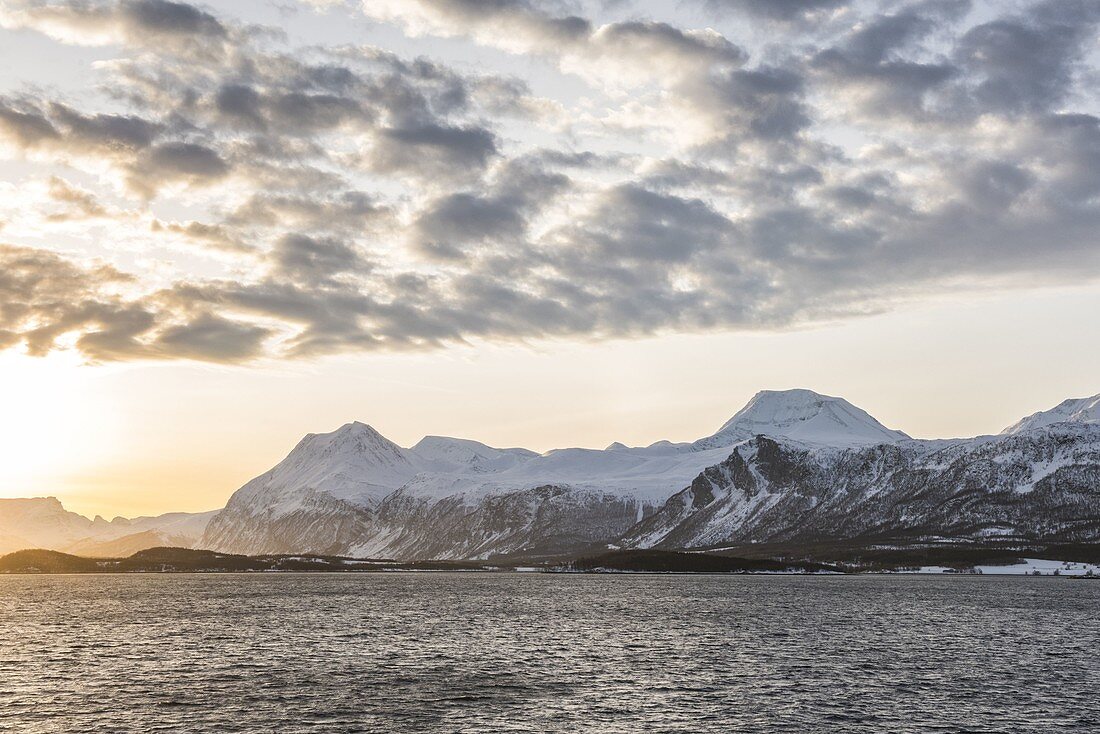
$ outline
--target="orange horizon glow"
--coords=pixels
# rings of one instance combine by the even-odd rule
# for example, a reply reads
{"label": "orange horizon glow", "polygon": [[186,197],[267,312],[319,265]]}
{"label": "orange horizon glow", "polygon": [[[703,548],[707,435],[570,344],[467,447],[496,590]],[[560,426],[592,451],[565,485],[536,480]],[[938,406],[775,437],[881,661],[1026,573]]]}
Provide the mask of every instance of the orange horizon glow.
{"label": "orange horizon glow", "polygon": [[[601,448],[615,441],[642,446],[661,439],[692,440],[714,431],[760,389],[807,388],[847,398],[889,426],[926,439],[997,432],[1026,414],[1100,391],[1092,367],[1100,363],[1099,340],[1078,339],[1043,325],[1100,310],[1100,288],[1075,288],[940,303],[834,325],[785,333],[717,334],[583,344],[566,342],[451,349],[432,353],[374,355],[259,366],[224,367],[195,364],[138,363],[88,366],[69,353],[33,358],[10,352],[0,355],[0,399],[5,408],[0,434],[6,460],[0,463],[0,497],[57,496],[70,511],[107,517],[218,509],[241,484],[279,462],[305,433],[330,431],[353,419],[369,423],[395,442],[409,447],[426,434],[458,436],[500,446],[523,446],[539,451],[568,446]],[[1058,354],[1060,370],[1051,371],[1048,354]]]}

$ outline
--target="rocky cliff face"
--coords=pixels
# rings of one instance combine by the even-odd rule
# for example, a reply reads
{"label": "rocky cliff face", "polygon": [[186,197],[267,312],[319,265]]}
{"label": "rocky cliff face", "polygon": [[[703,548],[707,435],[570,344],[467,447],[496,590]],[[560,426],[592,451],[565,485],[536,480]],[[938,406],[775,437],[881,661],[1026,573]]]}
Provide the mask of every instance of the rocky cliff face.
{"label": "rocky cliff face", "polygon": [[225,552],[244,553],[312,553],[380,558],[421,559],[485,558],[499,553],[556,554],[581,549],[622,535],[639,519],[636,501],[614,495],[566,487],[542,486],[478,498],[470,502],[461,495],[432,499],[397,490],[373,508],[366,508],[314,491],[287,514],[253,513],[230,506],[211,522],[201,545]]}
{"label": "rocky cliff face", "polygon": [[653,515],[631,529],[621,541],[627,547],[688,548],[752,542],[812,542],[827,539],[867,537],[906,539],[921,537],[971,538],[1005,537],[1052,541],[1100,541],[1100,426],[1059,424],[1015,434],[957,442],[946,446],[918,441],[849,449],[811,447],[793,441],[760,436],[738,446],[724,462],[706,470]]}

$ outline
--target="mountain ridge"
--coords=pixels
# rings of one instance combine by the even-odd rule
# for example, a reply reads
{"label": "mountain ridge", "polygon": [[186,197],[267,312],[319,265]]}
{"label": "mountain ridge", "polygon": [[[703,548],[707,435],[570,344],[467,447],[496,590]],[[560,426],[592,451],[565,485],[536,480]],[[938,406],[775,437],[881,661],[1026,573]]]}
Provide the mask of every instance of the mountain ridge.
{"label": "mountain ridge", "polygon": [[38,548],[63,551],[78,551],[86,555],[109,554],[109,549],[117,547],[143,549],[138,546],[197,543],[205,531],[206,524],[219,510],[197,513],[170,512],[161,515],[130,518],[118,516],[109,521],[98,515],[91,519],[66,509],[57,497],[44,497],[0,499],[0,552]]}
{"label": "mountain ridge", "polygon": [[[883,473],[879,481],[909,483],[892,501],[909,502],[904,492],[915,491],[920,473],[934,474],[936,457],[955,450],[959,463],[976,456],[1019,497],[1046,479],[1041,467],[1064,479],[1074,472],[1061,464],[1050,429],[1024,429],[1019,437],[1000,435],[926,442],[887,427],[845,399],[801,389],[785,391],[760,391],[715,433],[694,442],[659,441],[642,448],[616,442],[603,449],[563,448],[539,454],[522,449],[498,449],[467,439],[427,437],[408,449],[398,447],[405,471],[369,501],[319,485],[280,486],[276,493],[288,492],[303,504],[286,506],[249,502],[247,493],[236,493],[205,533],[203,543],[226,552],[284,552],[295,549],[398,557],[484,558],[494,554],[561,553],[623,539],[628,545],[698,543],[689,526],[699,520],[692,511],[680,518],[686,525],[640,542],[636,528],[668,514],[677,497],[754,445],[790,446],[800,458],[799,481],[811,481],[820,467],[833,467],[836,481],[867,484],[862,494],[843,500],[874,505],[883,489],[859,475],[870,461],[903,474]],[[734,506],[715,532],[735,538],[741,526],[787,500],[770,491],[753,494],[755,504]],[[715,485],[774,487],[756,475],[760,463],[752,457],[737,476],[725,475],[711,481]],[[1013,467],[1011,475],[996,475],[998,461]],[[794,497],[804,489],[796,483],[781,490]],[[1017,455],[1029,456],[1032,472]],[[882,505],[882,514],[895,511]]]}
{"label": "mountain ridge", "polygon": [[1001,431],[1001,435],[1018,433],[1027,430],[1063,423],[1090,424],[1100,423],[1100,394],[1084,398],[1068,399],[1051,409],[1034,413]]}
{"label": "mountain ridge", "polygon": [[[485,558],[497,554],[559,554],[614,545],[673,549],[710,543],[809,538],[827,532],[863,532],[877,524],[901,533],[907,516],[914,530],[918,514],[927,527],[954,533],[1040,533],[1039,526],[1005,508],[1016,506],[1041,514],[1036,497],[1054,502],[1051,519],[1063,533],[1071,524],[1067,508],[1091,518],[1091,492],[1100,496],[1100,425],[1092,419],[1093,399],[1071,400],[1022,420],[1002,433],[969,439],[921,440],[887,427],[845,399],[801,390],[759,392],[712,435],[690,442],[659,441],[642,448],[613,443],[605,449],[565,448],[539,453],[521,448],[497,448],[468,439],[429,435],[405,449],[365,422],[351,421],[328,433],[307,433],[283,460],[233,493],[223,509],[200,515],[173,512],[159,518],[91,520],[66,511],[57,500],[40,499],[41,526],[35,533],[19,532],[34,523],[13,522],[0,504],[0,549],[6,542],[108,555],[152,544],[187,545],[234,553],[313,553],[418,558]],[[959,501],[950,486],[974,500],[974,522],[962,526],[920,504],[918,494],[940,496],[945,505]],[[768,456],[787,456],[793,479],[778,482],[768,475]],[[829,502],[864,522],[863,527],[834,513]]]}

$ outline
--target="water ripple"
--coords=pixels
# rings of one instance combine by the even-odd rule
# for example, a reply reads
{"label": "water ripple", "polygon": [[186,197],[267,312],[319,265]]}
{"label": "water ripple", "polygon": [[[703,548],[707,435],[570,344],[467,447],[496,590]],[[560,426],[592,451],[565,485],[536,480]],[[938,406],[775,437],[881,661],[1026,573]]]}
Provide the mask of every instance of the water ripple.
{"label": "water ripple", "polygon": [[1100,726],[1100,584],[1048,578],[614,576],[486,574],[279,575],[10,576],[0,579],[0,732],[507,732],[839,732],[859,734],[947,732],[1096,732]]}

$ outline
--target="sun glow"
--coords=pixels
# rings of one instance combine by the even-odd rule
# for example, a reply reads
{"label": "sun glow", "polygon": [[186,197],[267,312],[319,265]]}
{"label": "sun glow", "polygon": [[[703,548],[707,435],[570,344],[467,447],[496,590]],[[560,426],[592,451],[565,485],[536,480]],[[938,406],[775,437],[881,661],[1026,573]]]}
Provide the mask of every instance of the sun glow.
{"label": "sun glow", "polygon": [[0,497],[38,496],[51,494],[62,478],[79,468],[90,465],[110,444],[115,431],[112,410],[91,386],[98,371],[94,368],[75,369],[80,359],[71,353],[57,353],[45,358],[33,358],[18,354],[0,354],[0,439]]}

